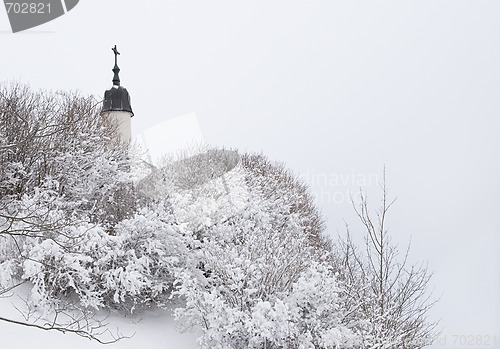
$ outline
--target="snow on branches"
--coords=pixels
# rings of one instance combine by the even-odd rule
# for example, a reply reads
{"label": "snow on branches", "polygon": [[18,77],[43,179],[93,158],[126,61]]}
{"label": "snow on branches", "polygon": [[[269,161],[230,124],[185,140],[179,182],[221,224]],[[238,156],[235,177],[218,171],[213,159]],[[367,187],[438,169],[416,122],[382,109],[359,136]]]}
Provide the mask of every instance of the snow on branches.
{"label": "snow on branches", "polygon": [[186,299],[186,306],[176,310],[176,316],[184,321],[185,326],[199,325],[203,330],[201,342],[203,348],[227,348],[234,347],[257,348],[328,348],[337,346],[352,347],[357,341],[356,335],[342,323],[343,315],[342,300],[333,270],[328,263],[329,250],[317,246],[328,246],[328,242],[322,241],[320,218],[313,206],[308,206],[310,198],[297,180],[279,164],[274,164],[261,155],[244,156],[250,198],[245,208],[239,213],[219,224],[207,227],[198,233],[200,249],[196,251],[201,271],[183,272],[177,294]]}
{"label": "snow on branches", "polygon": [[[195,326],[202,329],[201,348],[371,348],[417,348],[416,342],[432,331],[423,316],[431,305],[422,299],[429,276],[424,269],[400,267],[396,264],[382,265],[397,254],[386,238],[386,231],[372,222],[365,202],[358,214],[368,232],[367,256],[362,257],[350,239],[334,245],[325,235],[323,221],[306,186],[281,164],[272,162],[262,155],[239,155],[231,151],[214,151],[157,169],[140,182],[133,166],[141,162],[132,148],[115,141],[116,125],[100,116],[94,100],[73,94],[32,92],[27,86],[0,87],[0,296],[22,283],[31,285],[28,307],[41,313],[49,325],[23,324],[49,330],[68,331],[99,341],[92,323],[103,326],[91,312],[97,309],[116,309],[131,312],[150,306],[163,306],[173,298],[181,302],[174,314],[185,327]],[[63,324],[57,322],[63,312],[71,321]],[[388,207],[384,205],[382,223]]]}

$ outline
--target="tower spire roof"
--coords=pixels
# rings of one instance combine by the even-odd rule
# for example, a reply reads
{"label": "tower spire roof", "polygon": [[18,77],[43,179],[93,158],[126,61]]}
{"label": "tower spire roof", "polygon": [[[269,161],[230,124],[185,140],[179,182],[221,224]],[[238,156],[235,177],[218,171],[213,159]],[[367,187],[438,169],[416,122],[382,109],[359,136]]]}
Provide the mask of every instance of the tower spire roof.
{"label": "tower spire roof", "polygon": [[133,114],[130,102],[130,97],[128,91],[124,87],[120,86],[120,80],[119,75],[120,69],[117,63],[117,58],[120,54],[117,49],[116,44],[111,50],[113,51],[115,58],[115,62],[114,66],[112,70],[114,74],[112,82],[114,83],[111,89],[106,91],[105,92],[103,105],[102,112],[115,111],[121,111],[130,113],[132,117]]}

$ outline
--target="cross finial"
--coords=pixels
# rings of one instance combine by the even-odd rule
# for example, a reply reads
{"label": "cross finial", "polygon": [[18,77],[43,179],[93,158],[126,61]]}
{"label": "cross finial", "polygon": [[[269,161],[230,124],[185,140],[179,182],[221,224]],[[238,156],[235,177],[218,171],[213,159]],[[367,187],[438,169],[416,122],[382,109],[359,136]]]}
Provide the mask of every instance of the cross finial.
{"label": "cross finial", "polygon": [[117,49],[116,44],[112,49],[113,53],[114,51],[115,59],[115,64],[113,69],[111,70],[114,72],[113,83],[114,86],[120,86],[120,81],[119,76],[118,74],[120,70],[117,64],[117,56],[120,54]]}
{"label": "cross finial", "polygon": [[114,51],[115,59],[115,66],[117,66],[117,55],[121,55],[120,54],[117,49],[117,48],[116,44],[112,49],[113,53]]}

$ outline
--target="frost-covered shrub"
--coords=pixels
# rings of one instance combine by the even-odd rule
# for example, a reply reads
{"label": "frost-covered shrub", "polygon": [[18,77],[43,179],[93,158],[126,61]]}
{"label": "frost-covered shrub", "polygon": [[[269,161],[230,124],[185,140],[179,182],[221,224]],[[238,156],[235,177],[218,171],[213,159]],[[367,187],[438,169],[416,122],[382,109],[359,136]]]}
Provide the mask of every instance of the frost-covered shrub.
{"label": "frost-covered shrub", "polygon": [[42,190],[47,187],[47,182],[56,183],[52,188],[59,197],[64,197],[65,206],[59,205],[58,209],[64,209],[69,214],[92,220],[92,222],[111,226],[134,213],[136,201],[131,175],[128,170],[130,154],[127,148],[113,139],[118,126],[100,115],[93,96],[83,97],[75,93],[34,91],[27,86],[16,84],[9,86],[1,84],[0,89],[0,217],[5,219],[0,229],[4,235],[10,232],[3,227],[24,217],[15,214],[15,206],[23,197],[34,195],[36,190]]}
{"label": "frost-covered shrub", "polygon": [[199,249],[193,251],[199,261],[200,268],[199,272],[182,272],[178,285],[178,294],[186,299],[186,305],[176,311],[177,318],[182,319],[186,326],[197,325],[203,329],[202,348],[332,348],[338,345],[346,348],[354,346],[356,336],[342,323],[343,315],[342,298],[332,270],[328,265],[329,258],[328,241],[323,242],[321,220],[305,188],[280,165],[273,164],[261,156],[251,157],[246,156],[247,181],[251,196],[245,208],[239,213],[219,224],[210,226],[198,232]]}
{"label": "frost-covered shrub", "polygon": [[137,307],[154,304],[161,305],[167,301],[174,281],[174,275],[188,264],[185,238],[173,220],[171,215],[160,208],[155,209],[144,209],[129,219],[123,220],[115,226],[114,235],[110,235],[101,227],[83,223],[65,228],[63,234],[74,245],[69,249],[65,245],[50,239],[27,237],[23,251],[26,256],[19,266],[22,272],[22,278],[28,280],[33,284],[30,300],[34,306],[49,307],[63,297],[76,297],[80,305],[94,308],[111,307],[132,311]]}
{"label": "frost-covered shrub", "polygon": [[33,91],[27,86],[15,84],[11,86],[0,85],[0,260],[1,266],[0,295],[14,282],[13,276],[34,281],[35,302],[54,301],[69,289],[73,289],[84,297],[95,300],[100,290],[95,291],[92,278],[100,270],[93,270],[95,258],[100,257],[99,252],[90,250],[87,243],[92,234],[101,234],[108,244],[119,243],[106,240],[108,233],[112,233],[119,222],[131,217],[138,208],[136,194],[129,169],[129,161],[132,153],[123,145],[114,140],[117,125],[100,116],[93,97],[82,97],[75,93]]}
{"label": "frost-covered shrub", "polygon": [[39,311],[36,315],[43,328],[72,332],[96,340],[95,331],[104,325],[93,315],[92,308],[114,307],[131,311],[140,306],[164,303],[171,289],[176,269],[187,266],[185,237],[168,210],[154,205],[160,201],[157,196],[139,196],[131,169],[134,164],[130,147],[115,141],[116,125],[100,115],[98,105],[93,97],[82,97],[74,93],[52,93],[32,91],[29,87],[15,84],[11,86],[0,85],[0,297],[9,294],[13,287],[21,283],[32,286],[27,308],[23,314],[28,320],[35,308]]}
{"label": "frost-covered shrub", "polygon": [[187,242],[187,233],[182,232],[174,220],[172,215],[162,209],[154,211],[145,209],[131,218],[121,222],[115,227],[116,235],[109,238],[110,243],[105,246],[108,250],[98,261],[97,266],[102,270],[98,284],[102,284],[105,291],[104,300],[111,305],[125,304],[125,306],[148,305],[154,304],[160,306],[165,303],[172,290],[174,280],[180,269],[189,268],[191,263],[188,257]]}
{"label": "frost-covered shrub", "polygon": [[[275,295],[268,295],[267,299],[256,297],[253,289],[232,284],[225,287],[215,286],[209,281],[185,275],[180,292],[187,297],[186,308],[177,309],[176,317],[188,319],[188,324],[202,325],[203,335],[200,340],[202,348],[357,348],[360,342],[357,335],[342,323],[344,313],[334,273],[323,264],[312,263],[291,286],[289,290]],[[240,295],[240,299],[235,298],[233,294],[236,290]]]}
{"label": "frost-covered shrub", "polygon": [[165,160],[162,165],[143,181],[141,181],[140,191],[155,195],[161,193],[171,201],[177,221],[188,229],[194,232],[198,231],[204,227],[214,225],[226,220],[241,210],[246,204],[248,197],[248,193],[240,156],[236,151],[219,149],[200,149],[200,153],[186,157],[181,160]]}
{"label": "frost-covered shrub", "polygon": [[285,214],[296,214],[299,219],[303,230],[303,234],[307,236],[312,245],[316,246],[318,251],[330,250],[331,246],[329,238],[324,233],[325,228],[323,219],[314,201],[314,197],[310,193],[306,184],[289,170],[281,163],[271,161],[265,156],[261,154],[245,154],[242,158],[243,165],[247,172],[247,182],[252,191],[258,191],[266,198],[270,200],[279,200],[283,203],[276,207],[275,210],[280,210]]}

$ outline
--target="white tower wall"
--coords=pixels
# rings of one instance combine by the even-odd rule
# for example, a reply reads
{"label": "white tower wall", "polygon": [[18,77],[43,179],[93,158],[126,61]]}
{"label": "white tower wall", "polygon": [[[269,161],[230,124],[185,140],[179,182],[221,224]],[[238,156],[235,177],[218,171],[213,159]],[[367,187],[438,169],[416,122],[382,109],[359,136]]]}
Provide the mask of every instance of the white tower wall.
{"label": "white tower wall", "polygon": [[118,126],[118,136],[120,140],[127,143],[131,143],[131,118],[133,114],[129,112],[123,111],[108,111],[103,113],[104,117],[109,118],[112,122],[116,122]]}

